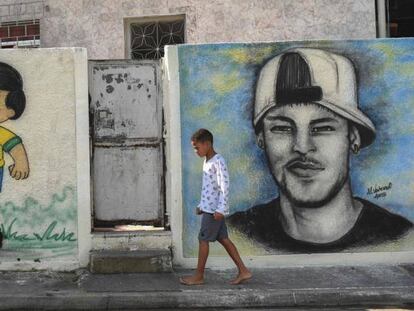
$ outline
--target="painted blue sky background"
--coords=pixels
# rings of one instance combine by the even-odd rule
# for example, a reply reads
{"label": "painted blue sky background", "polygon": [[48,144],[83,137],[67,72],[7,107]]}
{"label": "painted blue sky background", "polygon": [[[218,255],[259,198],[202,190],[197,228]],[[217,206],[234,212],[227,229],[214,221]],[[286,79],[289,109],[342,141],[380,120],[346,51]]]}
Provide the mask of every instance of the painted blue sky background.
{"label": "painted blue sky background", "polygon": [[[356,67],[359,86],[358,94],[360,107],[373,121],[377,130],[377,137],[374,143],[352,159],[351,166],[351,179],[354,195],[367,199],[394,212],[402,215],[414,222],[414,122],[414,39],[384,39],[379,40],[345,41],[316,41],[246,44],[182,45],[178,47],[179,57],[181,112],[183,181],[184,227],[184,252],[188,254],[197,244],[198,219],[194,214],[194,209],[198,203],[201,186],[202,160],[195,155],[190,144],[191,134],[200,127],[209,128],[214,133],[216,150],[224,156],[229,167],[231,182],[230,198],[231,212],[247,209],[259,203],[265,202],[277,196],[277,188],[268,170],[264,154],[256,145],[251,119],[255,85],[258,72],[266,60],[287,49],[298,47],[309,47],[325,49],[346,56],[352,60]],[[385,197],[377,199],[366,193],[369,187],[388,185],[391,181],[392,187]]]}

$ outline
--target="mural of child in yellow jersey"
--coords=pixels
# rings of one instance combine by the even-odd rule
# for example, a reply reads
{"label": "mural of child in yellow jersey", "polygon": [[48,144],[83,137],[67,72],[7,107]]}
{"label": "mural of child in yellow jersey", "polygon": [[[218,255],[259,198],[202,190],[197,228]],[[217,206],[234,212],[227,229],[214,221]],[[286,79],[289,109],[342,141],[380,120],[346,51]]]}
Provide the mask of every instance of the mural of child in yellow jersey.
{"label": "mural of child in yellow jersey", "polygon": [[[21,76],[17,70],[10,65],[0,62],[0,124],[8,120],[17,120],[22,114],[26,105],[26,100],[23,88],[23,81]],[[4,158],[4,152],[7,152],[13,158],[13,164],[9,166],[9,172],[11,176],[17,180],[26,179],[29,175],[29,164],[27,154],[22,141],[21,138],[3,126],[0,126],[0,193],[2,188],[4,168],[5,163]],[[0,230],[0,249],[2,246],[3,235]]]}
{"label": "mural of child in yellow jersey", "polygon": [[[0,124],[8,120],[17,120],[22,114],[26,105],[26,100],[23,88],[23,81],[21,76],[17,70],[10,65],[0,62]],[[9,170],[10,176],[17,180],[26,179],[29,175],[29,163],[26,151],[21,138],[6,128],[0,125],[0,193],[2,189],[3,169],[5,164],[4,157],[4,152],[7,152],[13,158],[13,164],[9,166]]]}

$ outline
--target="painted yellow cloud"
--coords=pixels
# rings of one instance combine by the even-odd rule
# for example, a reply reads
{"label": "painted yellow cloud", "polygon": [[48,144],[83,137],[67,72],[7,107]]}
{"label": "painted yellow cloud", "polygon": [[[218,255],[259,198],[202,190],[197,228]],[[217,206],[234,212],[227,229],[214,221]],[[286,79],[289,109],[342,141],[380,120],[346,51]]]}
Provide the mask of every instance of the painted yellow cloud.
{"label": "painted yellow cloud", "polygon": [[246,64],[250,63],[255,64],[259,64],[263,62],[265,58],[269,57],[274,51],[274,47],[263,47],[259,48],[254,48],[250,49],[242,48],[236,48],[228,50],[223,51],[224,56],[228,57],[233,61],[240,64]]}
{"label": "painted yellow cloud", "polygon": [[212,82],[213,88],[216,93],[220,95],[224,95],[231,92],[235,90],[239,87],[244,83],[244,79],[240,78],[239,73],[237,72],[230,72],[232,73],[225,74],[223,73],[217,74],[212,77]]}
{"label": "painted yellow cloud", "polygon": [[380,43],[373,44],[373,48],[380,51],[385,54],[388,58],[389,59],[393,58],[395,55],[396,54],[398,53],[399,49],[394,47],[389,44],[380,42]]}
{"label": "painted yellow cloud", "polygon": [[398,69],[399,74],[407,76],[412,77],[414,72],[414,63],[406,63],[408,64],[403,64],[399,66],[399,71]]}
{"label": "painted yellow cloud", "polygon": [[189,115],[193,118],[198,118],[201,116],[206,116],[210,115],[215,106],[215,103],[210,101],[204,104],[199,105],[191,107],[188,111]]}

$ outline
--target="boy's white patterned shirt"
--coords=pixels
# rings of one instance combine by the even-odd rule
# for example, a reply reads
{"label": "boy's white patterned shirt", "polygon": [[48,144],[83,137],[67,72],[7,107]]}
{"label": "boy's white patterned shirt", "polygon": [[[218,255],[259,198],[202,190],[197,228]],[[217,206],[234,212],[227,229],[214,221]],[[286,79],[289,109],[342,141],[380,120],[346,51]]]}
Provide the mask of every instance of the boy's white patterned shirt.
{"label": "boy's white patterned shirt", "polygon": [[202,211],[209,213],[219,212],[224,215],[229,215],[229,205],[228,201],[229,191],[229,173],[224,159],[221,155],[217,154],[207,161],[204,159],[201,198],[200,202],[198,206]]}

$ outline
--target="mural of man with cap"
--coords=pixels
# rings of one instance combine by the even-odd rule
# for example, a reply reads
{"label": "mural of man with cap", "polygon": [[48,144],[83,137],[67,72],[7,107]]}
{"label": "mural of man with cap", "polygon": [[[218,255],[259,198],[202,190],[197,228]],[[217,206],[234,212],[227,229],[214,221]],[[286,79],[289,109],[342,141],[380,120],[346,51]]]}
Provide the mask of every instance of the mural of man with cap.
{"label": "mural of man with cap", "polygon": [[279,54],[266,63],[261,70],[256,88],[253,122],[258,144],[265,152],[270,170],[279,189],[279,197],[269,203],[254,207],[244,212],[237,212],[229,218],[229,223],[254,240],[269,248],[297,252],[318,252],[339,251],[356,246],[372,245],[400,238],[412,227],[412,223],[404,218],[361,198],[353,197],[349,173],[350,156],[373,143],[375,139],[376,131],[373,123],[358,107],[356,78],[353,64],[346,57],[323,50],[307,48],[297,48]]}

